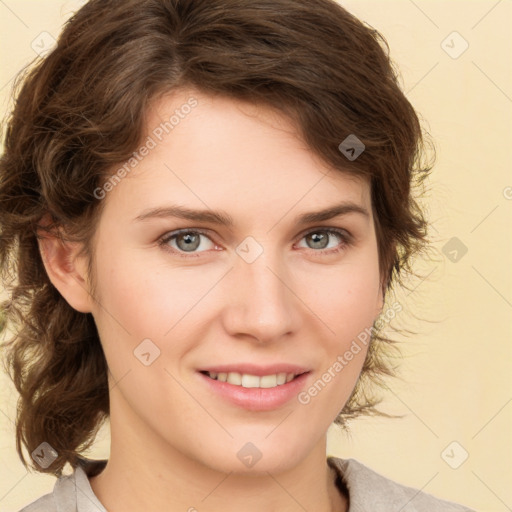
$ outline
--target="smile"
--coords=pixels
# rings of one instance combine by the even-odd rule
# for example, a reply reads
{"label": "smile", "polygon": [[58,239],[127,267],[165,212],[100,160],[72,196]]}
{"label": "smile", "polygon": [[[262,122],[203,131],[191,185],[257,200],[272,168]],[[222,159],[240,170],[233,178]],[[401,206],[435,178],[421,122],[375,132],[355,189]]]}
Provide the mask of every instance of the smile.
{"label": "smile", "polygon": [[293,380],[299,374],[289,373],[281,373],[259,376],[248,374],[243,374],[236,372],[207,372],[205,374],[212,379],[238,386],[246,388],[272,388],[283,385]]}
{"label": "smile", "polygon": [[260,375],[230,371],[223,371],[204,370],[196,372],[206,386],[209,392],[232,405],[251,411],[269,411],[277,409],[293,401],[304,388],[310,379],[311,372],[296,368],[300,373],[284,372],[272,373],[259,371]]}

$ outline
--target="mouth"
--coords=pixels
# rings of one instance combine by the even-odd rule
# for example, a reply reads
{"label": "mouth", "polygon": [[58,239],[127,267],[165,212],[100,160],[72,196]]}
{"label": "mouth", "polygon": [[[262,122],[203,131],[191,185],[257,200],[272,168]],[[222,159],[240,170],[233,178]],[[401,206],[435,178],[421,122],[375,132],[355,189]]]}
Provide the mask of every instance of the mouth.
{"label": "mouth", "polygon": [[214,368],[197,370],[197,374],[212,395],[237,407],[256,412],[271,411],[291,403],[310,380],[311,370],[298,366],[286,364],[280,364],[263,367],[249,364],[218,366]]}
{"label": "mouth", "polygon": [[199,372],[214,380],[245,388],[260,388],[267,389],[282,386],[288,383],[307,372],[293,373],[279,372],[279,373],[263,375],[260,376],[247,373],[231,372],[224,372],[202,371]]}

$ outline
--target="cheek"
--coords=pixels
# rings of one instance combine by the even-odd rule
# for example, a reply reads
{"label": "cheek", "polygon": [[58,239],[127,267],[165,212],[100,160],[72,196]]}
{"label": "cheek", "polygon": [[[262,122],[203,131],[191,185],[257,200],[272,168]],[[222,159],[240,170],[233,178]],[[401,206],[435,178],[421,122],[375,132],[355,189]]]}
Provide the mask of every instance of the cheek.
{"label": "cheek", "polygon": [[[167,342],[174,332],[179,333],[182,327],[193,319],[195,324],[199,314],[204,324],[216,312],[212,309],[222,309],[222,300],[219,295],[215,308],[208,306],[211,302],[202,300],[207,296],[226,269],[212,269],[208,272],[198,271],[197,267],[176,266],[172,268],[162,263],[162,258],[147,259],[147,251],[124,249],[114,254],[100,256],[97,260],[102,262],[97,269],[101,305],[97,310],[95,317],[102,340],[126,340],[125,345],[130,345],[128,355],[145,337],[154,340],[157,345],[167,345],[167,350],[172,349]],[[305,314],[327,326],[323,349],[331,358],[338,353],[344,352],[354,338],[372,324],[376,315],[379,281],[376,249],[350,254],[342,264],[322,268],[319,264],[317,272],[312,272],[310,267],[297,271],[291,284],[294,291],[310,312]],[[120,240],[112,241],[108,245],[119,246]]]}
{"label": "cheek", "polygon": [[324,293],[317,293],[311,296],[314,301],[311,306],[312,311],[319,313],[322,321],[330,329],[324,329],[322,367],[319,371],[319,380],[308,398],[322,394],[323,398],[316,400],[316,407],[325,407],[331,410],[331,415],[336,415],[340,409],[339,404],[345,404],[357,381],[366,357],[372,326],[379,312],[380,301],[379,290],[379,274],[377,260],[369,253],[360,257],[357,262],[335,269],[329,277],[321,280],[325,288]]}
{"label": "cheek", "polygon": [[366,267],[366,271],[353,267],[337,274],[330,282],[329,293],[315,295],[315,302],[311,309],[322,313],[321,322],[329,327],[317,351],[322,353],[322,361],[314,380],[310,384],[297,398],[303,408],[303,414],[310,418],[315,416],[324,423],[325,428],[336,418],[349,398],[358,380],[367,354],[372,325],[375,321],[379,287],[378,272],[374,272],[371,267]]}
{"label": "cheek", "polygon": [[125,337],[129,334],[134,339],[149,337],[161,338],[195,306],[212,285],[201,273],[188,272],[184,269],[177,268],[173,271],[159,263],[153,264],[138,251],[127,252],[120,254],[97,270],[101,289],[101,305],[98,309],[98,316],[104,319],[105,324],[114,324],[115,329],[121,329]]}
{"label": "cheek", "polygon": [[[197,331],[199,324],[210,322],[215,315],[210,302],[202,300],[219,278],[219,272],[204,273],[181,267],[171,268],[159,262],[150,262],[140,250],[116,254],[115,259],[111,259],[97,270],[101,303],[94,316],[107,361],[115,380],[130,372],[130,381],[139,376],[147,386],[157,386],[158,382],[148,385],[148,375],[157,375],[157,370],[171,367],[170,361],[178,361],[197,344],[202,336],[191,336],[191,332]],[[136,356],[148,352],[159,355],[149,367],[143,366]],[[136,396],[137,388],[131,392]],[[148,368],[154,371],[144,373]]]}
{"label": "cheek", "polygon": [[[335,334],[329,337],[332,341],[332,348],[342,349],[361,332],[372,325],[379,312],[380,303],[378,266],[374,260],[369,258],[362,258],[356,263],[339,267],[315,282],[318,292],[310,296],[312,301],[311,308]],[[318,290],[320,285],[323,291]]]}

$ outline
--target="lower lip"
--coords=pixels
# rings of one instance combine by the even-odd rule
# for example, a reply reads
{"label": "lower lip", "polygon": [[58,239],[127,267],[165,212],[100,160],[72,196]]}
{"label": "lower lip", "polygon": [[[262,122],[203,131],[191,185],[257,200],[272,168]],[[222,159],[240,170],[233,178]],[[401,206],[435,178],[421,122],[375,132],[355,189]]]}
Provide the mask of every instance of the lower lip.
{"label": "lower lip", "polygon": [[200,376],[213,391],[221,396],[235,405],[251,411],[267,411],[279,408],[298,395],[303,387],[308,376],[309,372],[302,374],[289,382],[272,388],[246,388],[213,379],[206,375],[199,372]]}

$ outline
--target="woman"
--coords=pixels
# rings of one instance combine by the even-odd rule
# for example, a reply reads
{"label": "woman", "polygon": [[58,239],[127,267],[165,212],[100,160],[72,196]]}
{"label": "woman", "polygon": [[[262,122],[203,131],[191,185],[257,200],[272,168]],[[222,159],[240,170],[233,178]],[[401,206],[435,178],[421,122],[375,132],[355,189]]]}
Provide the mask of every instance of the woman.
{"label": "woman", "polygon": [[[108,0],[92,0],[67,23],[56,48],[23,81],[9,126],[1,166],[1,268],[13,298],[4,305],[7,319],[19,326],[8,348],[8,361],[20,398],[17,426],[17,450],[25,464],[59,477],[53,492],[28,505],[23,511],[247,510],[398,511],[470,510],[389,480],[354,459],[326,458],[326,432],[333,421],[346,428],[347,420],[362,414],[381,414],[369,384],[392,372],[387,356],[392,343],[376,329],[381,315],[394,307],[385,305],[386,292],[410,270],[410,261],[426,244],[426,222],[412,195],[413,185],[426,177],[430,168],[419,163],[424,143],[417,115],[399,87],[382,38],[331,0]],[[111,451],[108,461],[90,461],[82,455],[107,417],[111,425]],[[67,476],[62,470],[68,462],[74,471]],[[7,282],[11,268],[19,282]]]}

